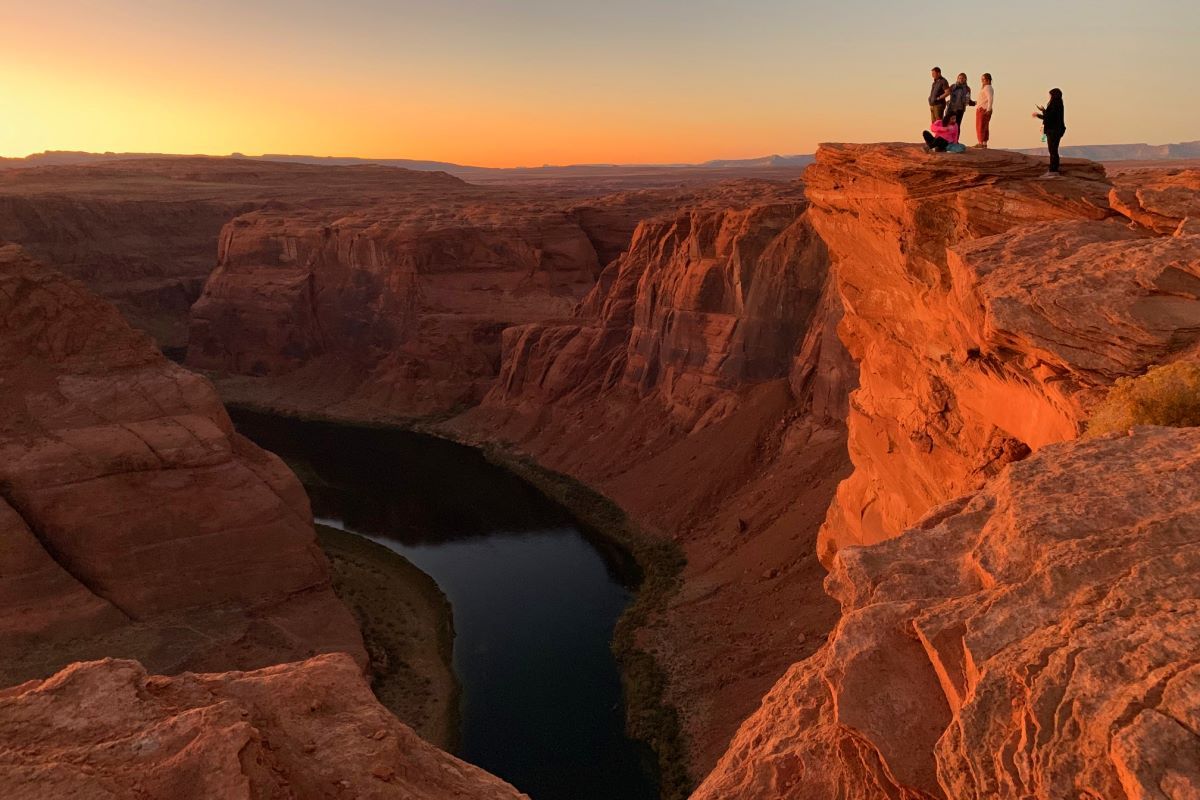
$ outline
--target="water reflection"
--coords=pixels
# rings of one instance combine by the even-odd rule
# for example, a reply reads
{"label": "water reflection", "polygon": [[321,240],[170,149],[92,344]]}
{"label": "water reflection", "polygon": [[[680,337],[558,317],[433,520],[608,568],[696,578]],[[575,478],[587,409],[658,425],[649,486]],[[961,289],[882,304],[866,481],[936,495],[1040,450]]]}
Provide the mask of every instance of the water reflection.
{"label": "water reflection", "polygon": [[459,756],[506,779],[536,800],[648,800],[657,796],[650,750],[625,738],[619,675],[609,645],[616,620],[632,597],[613,569],[566,512],[520,479],[488,462],[478,451],[434,438],[406,432],[305,422],[235,411],[234,420],[243,434],[285,458],[307,486],[318,521],[368,536],[406,556],[438,583],[453,605],[455,630],[454,667],[463,689]]}

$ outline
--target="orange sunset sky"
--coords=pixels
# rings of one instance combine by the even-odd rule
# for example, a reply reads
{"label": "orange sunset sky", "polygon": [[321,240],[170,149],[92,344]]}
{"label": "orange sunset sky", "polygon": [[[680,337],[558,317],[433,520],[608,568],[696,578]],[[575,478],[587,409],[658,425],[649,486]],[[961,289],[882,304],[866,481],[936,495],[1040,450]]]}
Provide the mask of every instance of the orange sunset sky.
{"label": "orange sunset sky", "polygon": [[1036,147],[1041,133],[1029,114],[1052,85],[1064,88],[1069,144],[1200,140],[1200,86],[1196,80],[1200,3],[1190,0],[912,4],[858,0],[844,2],[675,0],[582,2],[450,0],[434,3],[374,0],[230,2],[0,0],[4,23],[0,32],[0,156],[21,156],[48,149],[226,154],[232,151],[430,159],[489,166],[609,162],[677,162],[811,152],[819,141],[918,140],[927,119],[928,67],[967,72],[974,88],[985,69],[997,78],[993,146]]}

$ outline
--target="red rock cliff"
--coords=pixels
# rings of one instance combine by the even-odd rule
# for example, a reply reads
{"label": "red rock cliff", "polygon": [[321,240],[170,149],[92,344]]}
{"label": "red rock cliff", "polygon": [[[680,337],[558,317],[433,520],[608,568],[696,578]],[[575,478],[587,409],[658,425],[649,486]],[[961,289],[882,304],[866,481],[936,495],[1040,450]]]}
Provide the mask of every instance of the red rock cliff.
{"label": "red rock cliff", "polygon": [[283,463],[236,434],[212,387],[203,379],[164,360],[147,336],[130,329],[114,308],[11,246],[0,248],[0,522],[0,647],[5,653],[0,685],[47,674],[73,660],[111,655],[135,656],[157,671],[256,667],[328,651],[345,651],[366,662],[357,624],[331,591],[327,562],[316,544],[306,493]]}
{"label": "red rock cliff", "polygon": [[499,367],[501,330],[510,325],[566,315],[592,285],[601,266],[589,234],[567,211],[471,190],[423,196],[403,205],[380,203],[330,210],[263,210],[236,219],[222,233],[217,268],[193,310],[188,364],[228,374],[269,376],[286,405],[291,394],[310,407],[364,417],[381,415],[416,416],[476,404],[489,387]]}
{"label": "red rock cliff", "polygon": [[839,546],[874,543],[898,534],[933,506],[979,487],[1006,462],[1078,434],[1090,403],[1119,376],[1141,374],[1149,365],[1178,357],[1194,348],[1200,322],[1200,245],[1195,237],[1155,237],[1109,208],[1110,187],[1099,168],[1086,162],[1068,167],[1067,176],[1057,181],[1035,180],[1042,166],[1033,159],[1003,152],[971,153],[962,159],[931,158],[914,146],[825,145],[806,176],[813,224],[829,248],[845,313],[839,332],[859,366],[859,388],[853,393],[848,421],[854,474],[841,485],[822,532],[821,555],[827,563]]}
{"label": "red rock cliff", "polygon": [[827,644],[780,679],[696,794],[698,800],[721,798],[1120,798],[1200,796],[1196,715],[1200,677],[1191,654],[1198,639],[1196,578],[1200,432],[1144,427],[1129,434],[1079,442],[1090,407],[1118,377],[1140,374],[1152,364],[1200,356],[1200,237],[1191,232],[1177,178],[1166,180],[1170,203],[1150,190],[1112,189],[1094,166],[1073,163],[1062,180],[1036,181],[1042,165],[1014,154],[972,152],[958,159],[927,154],[908,146],[824,146],[807,176],[813,225],[828,246],[844,311],[840,334],[859,365],[860,386],[851,396],[849,431],[854,473],[840,487],[822,532],[822,555],[831,571],[825,585],[843,614]]}
{"label": "red rock cliff", "polygon": [[739,732],[725,757],[693,797],[697,800],[839,797],[865,800],[884,797],[984,800],[988,798],[1192,798],[1200,795],[1200,670],[1197,666],[1200,552],[1200,429],[1137,428],[1132,434],[1052,445],[1002,471],[985,489],[936,509],[904,534],[874,546],[839,550],[826,586],[842,605],[842,620],[821,652],[790,669]]}

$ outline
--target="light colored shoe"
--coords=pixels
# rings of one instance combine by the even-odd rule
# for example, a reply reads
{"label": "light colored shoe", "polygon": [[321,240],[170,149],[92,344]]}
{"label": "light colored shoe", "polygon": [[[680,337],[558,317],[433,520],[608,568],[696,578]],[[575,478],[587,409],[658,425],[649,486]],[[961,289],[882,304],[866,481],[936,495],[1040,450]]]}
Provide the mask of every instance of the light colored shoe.
{"label": "light colored shoe", "polygon": [[1048,171],[1039,177],[1040,180],[1044,180],[1057,179],[1061,177],[1060,173],[1051,171]]}

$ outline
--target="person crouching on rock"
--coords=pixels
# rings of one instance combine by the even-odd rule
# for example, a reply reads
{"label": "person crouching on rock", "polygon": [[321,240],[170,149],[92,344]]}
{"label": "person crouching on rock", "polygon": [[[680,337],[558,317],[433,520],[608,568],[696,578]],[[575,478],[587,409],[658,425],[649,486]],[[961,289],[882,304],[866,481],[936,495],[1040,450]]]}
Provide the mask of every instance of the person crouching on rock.
{"label": "person crouching on rock", "polygon": [[923,137],[925,141],[926,152],[934,151],[945,152],[948,146],[959,141],[959,129],[952,116],[947,114],[947,120],[937,120],[933,122],[931,129],[923,132]]}
{"label": "person crouching on rock", "polygon": [[984,73],[981,77],[982,86],[976,112],[976,124],[977,142],[976,147],[987,149],[990,136],[990,122],[994,106],[994,90],[992,86],[992,77],[990,73]]}
{"label": "person crouching on rock", "polygon": [[1049,102],[1045,107],[1039,106],[1033,117],[1042,120],[1044,137],[1047,143],[1050,156],[1049,171],[1042,177],[1056,177],[1060,172],[1059,145],[1066,131],[1065,122],[1065,114],[1062,91],[1054,87],[1049,94]]}
{"label": "person crouching on rock", "polygon": [[945,94],[946,104],[944,121],[952,117],[955,123],[960,129],[968,106],[976,106],[976,102],[971,99],[971,90],[967,82],[967,77],[965,73],[959,73],[955,84],[950,87]]}

